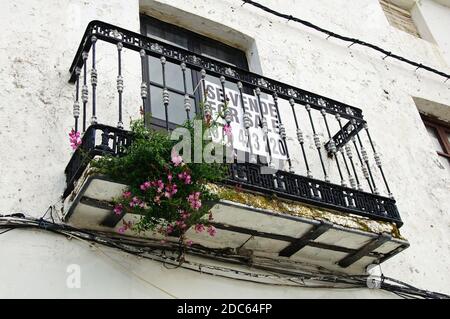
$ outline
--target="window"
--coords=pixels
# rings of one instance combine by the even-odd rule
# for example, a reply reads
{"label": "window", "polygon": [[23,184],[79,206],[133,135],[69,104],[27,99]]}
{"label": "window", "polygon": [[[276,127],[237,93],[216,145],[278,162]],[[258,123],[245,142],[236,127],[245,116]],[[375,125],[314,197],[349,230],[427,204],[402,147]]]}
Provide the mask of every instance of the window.
{"label": "window", "polygon": [[[240,50],[174,25],[146,16],[141,16],[141,33],[145,35],[204,56],[221,61],[242,69],[248,70],[248,66],[246,56],[244,52]],[[147,60],[147,70],[144,70],[144,76],[149,84],[150,96],[145,107],[145,112],[150,113],[152,118],[151,123],[154,128],[165,127],[165,112],[162,99],[162,67],[159,59],[149,56]],[[184,108],[184,86],[182,72],[180,66],[171,62],[167,62],[165,67],[166,71],[166,85],[170,95],[169,113],[168,115],[170,128],[178,124],[182,124],[187,118]],[[195,88],[199,82],[200,78],[200,72],[188,69],[186,73],[187,83],[187,92],[191,98],[192,112],[198,112],[198,102],[200,98],[198,90],[194,92]],[[219,85],[220,83],[219,79],[208,75],[206,79]],[[226,87],[231,88],[229,85],[227,82]]]}
{"label": "window", "polygon": [[422,115],[421,115],[425,125],[434,147],[438,154],[441,158],[443,163],[447,168],[450,173],[450,123],[448,123]]}
{"label": "window", "polygon": [[379,0],[379,1],[387,19],[390,24],[398,29],[408,33],[416,37],[420,38],[420,36],[416,26],[412,18],[410,10],[400,6],[401,5],[395,4],[395,0]]}

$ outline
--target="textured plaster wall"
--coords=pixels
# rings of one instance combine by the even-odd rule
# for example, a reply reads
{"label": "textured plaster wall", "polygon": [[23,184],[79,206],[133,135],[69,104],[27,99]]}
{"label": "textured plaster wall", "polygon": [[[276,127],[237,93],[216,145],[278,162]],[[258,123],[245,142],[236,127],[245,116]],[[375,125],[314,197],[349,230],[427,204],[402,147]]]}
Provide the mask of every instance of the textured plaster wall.
{"label": "textured plaster wall", "polygon": [[[386,292],[370,289],[333,290],[329,289],[305,289],[283,286],[271,286],[234,280],[183,269],[166,269],[162,263],[136,258],[112,249],[104,248],[100,251],[88,248],[86,244],[73,239],[70,243],[64,237],[33,231],[20,231],[2,241],[2,254],[16,257],[1,260],[1,266],[0,279],[2,283],[0,291],[0,298],[9,298],[16,296],[27,298],[39,297],[44,298],[169,298],[177,297],[181,299],[192,298],[346,298],[358,297],[363,298],[395,298],[396,296]],[[68,276],[67,267],[74,264],[80,265],[80,288],[68,289],[66,284]],[[33,252],[25,250],[23,246],[33,247]]]}
{"label": "textured plaster wall", "polygon": [[[450,293],[450,175],[438,160],[415,106],[413,97],[436,102],[445,107],[450,107],[450,82],[444,84],[442,79],[389,59],[381,60],[379,55],[355,45],[349,48],[342,43],[293,23],[280,20],[236,0],[211,0],[115,1],[23,1],[0,2],[0,22],[4,31],[0,36],[0,146],[1,154],[0,179],[0,212],[21,211],[38,217],[64,190],[64,168],[70,157],[67,134],[72,124],[73,85],[68,84],[68,70],[86,24],[93,19],[104,20],[135,31],[139,31],[139,4],[142,11],[247,50],[251,69],[264,75],[323,95],[362,108],[382,157],[385,170],[404,222],[402,233],[411,242],[411,247],[381,266],[386,274],[427,289]],[[122,269],[100,259],[100,255],[62,239],[36,233],[13,231],[0,237],[0,268],[8,270],[20,268],[29,280],[36,280],[36,284],[25,292],[21,288],[28,283],[13,276],[1,279],[7,289],[0,289],[0,296],[14,294],[41,295],[43,286],[48,285],[44,295],[72,296],[78,293],[61,287],[66,265],[75,262],[81,264],[90,282],[79,291],[84,296],[158,296],[149,286],[141,287],[134,277],[124,274]],[[333,31],[366,40],[414,60],[421,61],[449,73],[440,49],[436,45],[403,33],[389,25],[377,0],[344,1],[266,0],[261,2],[269,6],[316,23]],[[217,296],[241,296],[276,296],[280,297],[321,296],[362,297],[385,296],[369,291],[316,291],[264,289],[257,285],[238,284],[215,279],[207,283]],[[179,270],[168,271],[158,264],[127,258],[128,266],[147,277],[161,282],[164,274],[181,279],[173,288],[181,297],[192,291],[190,284],[199,289],[205,286],[202,276]],[[104,90],[100,97],[99,119],[115,123],[115,50],[99,48],[105,52],[99,62],[99,81],[110,81],[111,91]],[[125,110],[135,117],[139,101],[140,70],[138,58],[130,53],[125,71]],[[282,119],[289,119],[290,113],[282,110]],[[299,150],[293,147],[294,157],[300,159]],[[206,292],[195,292],[198,296],[213,296]],[[301,162],[297,162],[296,171],[302,172]],[[39,278],[34,277],[40,268],[44,270]],[[292,136],[292,121],[286,124]],[[124,256],[113,253],[119,260]],[[180,284],[182,277],[187,286]]]}
{"label": "textured plaster wall", "polygon": [[442,51],[447,64],[450,65],[450,38],[447,31],[450,29],[450,20],[448,17],[450,14],[450,4],[444,5],[436,1],[429,1],[423,1],[417,2],[417,4],[412,10],[412,16],[422,37],[427,40],[436,43]]}
{"label": "textured plaster wall", "polygon": [[[87,23],[94,19],[101,19],[135,31],[139,31],[138,3],[131,1],[27,1],[0,1],[0,17],[2,26],[5,31],[0,34],[0,70],[2,77],[2,89],[0,93],[0,147],[2,155],[2,164],[0,170],[0,180],[2,192],[0,200],[0,211],[25,211],[38,216],[43,209],[58,199],[64,186],[65,178],[63,171],[71,153],[67,145],[69,131],[73,124],[72,110],[73,98],[75,90],[74,85],[68,83],[69,69]],[[104,45],[99,45],[98,53],[99,85],[99,108],[97,112],[99,120],[109,117],[116,116],[116,103],[112,104],[114,90],[103,90],[105,80],[109,79],[111,83],[108,87],[115,88],[114,78],[105,76],[105,72],[115,72],[115,52],[113,47],[107,51]],[[138,109],[140,80],[134,84],[130,74],[139,79],[139,63],[128,63],[124,76],[126,90],[124,103],[128,114],[133,109]],[[137,94],[129,93],[132,87],[136,87]],[[126,55],[123,63],[128,62]],[[126,123],[129,116],[125,115]]]}

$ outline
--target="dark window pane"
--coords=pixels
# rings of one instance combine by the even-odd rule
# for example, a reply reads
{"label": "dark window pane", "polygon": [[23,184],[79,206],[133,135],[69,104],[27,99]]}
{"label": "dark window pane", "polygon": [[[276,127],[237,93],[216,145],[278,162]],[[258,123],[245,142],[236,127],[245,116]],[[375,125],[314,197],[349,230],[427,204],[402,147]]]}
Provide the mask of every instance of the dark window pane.
{"label": "dark window pane", "polygon": [[[187,120],[187,117],[186,112],[184,108],[184,97],[183,95],[175,94],[171,94],[170,98],[171,100],[171,105],[169,105],[169,120],[171,123],[182,124]],[[195,103],[193,99],[191,99],[191,110],[190,115],[192,118],[195,114]]]}
{"label": "dark window pane", "polygon": [[202,39],[199,44],[200,49],[199,53],[205,56],[239,67],[239,68],[248,69],[246,58],[244,53],[238,49],[232,48],[222,44],[213,42],[209,42]]}
{"label": "dark window pane", "polygon": [[183,48],[188,50],[188,37],[184,33],[178,32],[170,28],[164,28],[157,24],[156,23],[157,20],[151,19],[155,23],[148,23],[146,26],[147,36],[154,38],[163,42]]}
{"label": "dark window pane", "polygon": [[[187,120],[187,116],[184,107],[184,95],[179,94],[171,92],[169,92],[169,107],[168,105],[169,122],[177,124],[183,124]],[[154,86],[150,86],[151,102],[151,111],[152,117],[160,119],[165,121],[165,109],[163,104],[162,95],[162,89]],[[191,119],[195,114],[195,103],[193,99],[191,99],[191,109],[190,113]]]}
{"label": "dark window pane", "polygon": [[162,97],[162,89],[158,88],[154,86],[150,86],[151,115],[156,118],[165,120],[165,112]]}
{"label": "dark window pane", "polygon": [[162,85],[162,68],[160,60],[156,57],[148,56],[149,68],[149,77],[151,82],[155,82]]}
{"label": "dark window pane", "polygon": [[[163,22],[147,16],[141,16],[143,34],[161,41],[190,51],[194,53],[203,55],[248,70],[248,66],[245,53],[240,50],[171,24]],[[172,124],[182,124],[186,119],[186,113],[184,109],[184,90],[183,74],[179,64],[167,61],[165,67],[166,85],[169,90],[170,100],[168,112],[169,114],[169,122]],[[153,117],[165,121],[165,111],[162,102],[162,88],[158,87],[163,85],[162,72],[162,67],[159,57],[153,57],[149,56],[148,61],[149,67],[146,73],[147,81],[154,83],[150,87],[151,98],[146,102],[146,110],[150,109]],[[192,95],[200,77],[200,71],[186,69],[186,81],[187,93]],[[220,82],[218,77],[213,77],[208,75],[207,80],[214,83],[220,87]],[[226,88],[230,90],[237,91],[236,84],[226,82]],[[195,114],[195,102],[191,98],[191,119]],[[244,86],[244,93],[249,93],[247,89]],[[178,94],[172,91],[176,91],[180,94]]]}
{"label": "dark window pane", "polygon": [[240,68],[248,70],[248,65],[245,53],[243,51],[206,37],[186,29],[146,16],[142,16],[142,22],[146,35],[161,41],[202,55],[234,65]]}
{"label": "dark window pane", "polygon": [[[183,78],[183,74],[180,65],[175,64],[170,62],[166,62],[165,68],[166,80],[166,87],[170,88],[184,92]],[[149,56],[149,72],[150,81],[163,85],[162,70],[162,66],[159,58]],[[188,94],[192,94],[192,75],[190,69],[186,69],[186,85]]]}
{"label": "dark window pane", "polygon": [[[180,65],[177,65],[173,63],[167,62],[166,65],[166,83],[168,87],[176,89],[181,91],[184,92],[183,79],[183,74]],[[186,69],[186,75],[187,91],[188,93],[192,93],[192,78],[191,71],[190,69]]]}

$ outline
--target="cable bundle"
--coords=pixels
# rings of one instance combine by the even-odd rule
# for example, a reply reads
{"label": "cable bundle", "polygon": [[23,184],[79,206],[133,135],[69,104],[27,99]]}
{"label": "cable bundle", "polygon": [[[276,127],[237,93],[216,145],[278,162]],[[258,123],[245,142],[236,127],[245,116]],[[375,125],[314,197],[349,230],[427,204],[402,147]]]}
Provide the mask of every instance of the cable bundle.
{"label": "cable bundle", "polygon": [[[0,215],[0,229],[5,229],[0,234],[16,229],[34,228],[51,232],[80,240],[95,248],[115,262],[118,260],[109,257],[97,244],[118,249],[127,253],[154,261],[162,262],[167,269],[182,268],[211,275],[269,285],[292,286],[310,288],[367,288],[369,279],[376,279],[379,283],[379,288],[393,293],[404,298],[447,299],[449,300],[450,296],[443,294],[420,289],[395,279],[383,276],[351,275],[330,272],[324,269],[306,270],[300,268],[302,263],[286,260],[277,260],[265,257],[242,256],[229,249],[212,249],[197,245],[186,247],[176,242],[162,242],[154,240],[146,240],[121,236],[109,233],[79,229],[68,225],[55,222],[52,215],[52,221],[28,217],[23,214],[12,214],[10,215]],[[233,265],[233,268],[209,264],[185,258],[185,253],[192,256],[221,261]],[[157,286],[167,294],[172,295]]]}

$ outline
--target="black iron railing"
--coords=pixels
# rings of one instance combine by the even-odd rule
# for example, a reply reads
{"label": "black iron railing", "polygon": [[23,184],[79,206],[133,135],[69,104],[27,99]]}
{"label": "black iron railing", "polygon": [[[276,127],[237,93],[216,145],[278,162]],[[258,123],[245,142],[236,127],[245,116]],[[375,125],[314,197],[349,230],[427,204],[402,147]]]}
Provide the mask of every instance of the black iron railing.
{"label": "black iron railing", "polygon": [[[261,165],[248,163],[234,163],[229,165],[228,178],[223,182],[230,185],[238,185],[239,187],[271,196],[275,195],[281,198],[296,200],[310,204],[380,220],[393,222],[400,226],[402,222],[394,200],[373,194],[364,192],[287,172],[283,171],[277,171],[271,174],[261,174]],[[64,197],[70,194],[76,181],[84,171],[92,158],[97,155],[113,155],[122,156],[124,147],[130,146],[132,139],[130,132],[110,126],[97,124],[90,126],[83,136],[82,143],[72,157],[65,171],[67,182],[67,186]]]}
{"label": "black iron railing", "polygon": [[261,174],[261,169],[259,165],[248,163],[234,163],[229,166],[229,173],[226,183],[234,185],[238,185],[243,188],[270,195],[275,195],[282,198],[304,202],[309,204],[332,209],[343,212],[351,213],[371,218],[395,223],[401,227],[402,222],[394,200],[381,196],[356,190],[341,186],[283,171],[278,171],[272,174]]}
{"label": "black iron railing", "polygon": [[74,153],[65,169],[66,181],[67,185],[63,197],[67,197],[74,188],[76,182],[81,176],[91,160],[96,156],[112,155],[117,156],[122,155],[125,148],[131,145],[131,136],[129,131],[101,124],[94,124],[89,126],[83,135],[81,144]]}
{"label": "black iron railing", "polygon": [[[165,127],[169,130],[169,105],[171,101],[171,92],[166,85],[166,63],[172,63],[181,67],[184,86],[184,106],[189,119],[192,95],[186,93],[186,70],[198,72],[200,91],[195,97],[204,105],[202,112],[210,112],[205,77],[210,76],[220,79],[219,88],[224,102],[227,94],[234,94],[242,112],[241,122],[244,128],[246,142],[249,147],[250,163],[231,163],[228,184],[240,184],[245,188],[286,198],[380,220],[394,222],[400,227],[402,223],[384,173],[380,159],[360,109],[230,65],[100,21],[92,21],[87,28],[70,69],[71,75],[70,82],[76,84],[74,111],[74,129],[84,132],[81,149],[90,155],[83,157],[78,149],[66,168],[67,182],[66,197],[72,190],[74,185],[92,156],[106,154],[121,155],[120,147],[132,143],[128,133],[123,130],[123,102],[124,86],[122,52],[124,48],[138,52],[143,70],[149,57],[159,58],[162,73],[161,98],[165,115]],[[117,127],[98,124],[100,102],[97,98],[98,74],[96,45],[99,40],[114,44],[117,55]],[[250,115],[244,92],[252,92],[259,118],[257,129],[261,130],[266,146],[265,161],[252,161],[252,136]],[[271,166],[275,157],[272,153],[268,135],[271,130],[278,135],[285,156],[280,170],[262,174],[261,163]],[[275,111],[276,125],[269,129],[263,110],[263,95],[271,98]],[[144,76],[140,87],[143,106],[150,97],[149,84]],[[285,124],[292,124],[295,137],[289,136]],[[383,183],[388,197],[382,196],[378,183]],[[300,168],[293,165],[294,150],[298,155],[295,161],[302,164]],[[313,170],[318,170],[314,174],[323,176],[323,181],[313,178]],[[303,171],[306,176],[296,175],[293,171]],[[229,89],[230,83],[236,86],[234,93]],[[91,113],[89,128],[87,122],[87,112]],[[329,170],[336,167],[336,174]],[[338,182],[330,182],[333,176]],[[285,122],[289,118],[293,123]],[[321,141],[323,135],[327,140]],[[371,164],[370,157],[374,160]]]}

